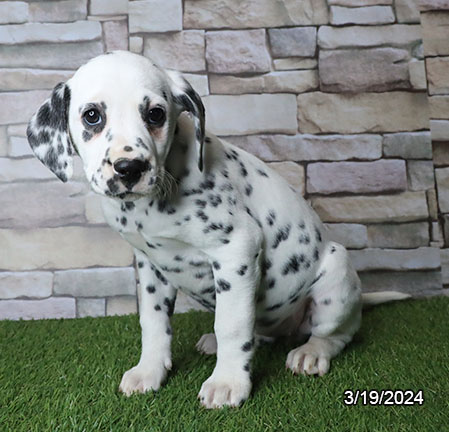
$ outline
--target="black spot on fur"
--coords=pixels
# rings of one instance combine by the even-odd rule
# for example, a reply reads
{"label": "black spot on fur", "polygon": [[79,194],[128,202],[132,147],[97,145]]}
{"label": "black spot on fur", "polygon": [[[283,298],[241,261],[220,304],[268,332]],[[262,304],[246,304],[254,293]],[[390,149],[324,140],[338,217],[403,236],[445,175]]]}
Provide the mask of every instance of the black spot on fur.
{"label": "black spot on fur", "polygon": [[321,233],[317,227],[315,227],[315,229],[316,241],[321,242],[322,240],[322,238]]}
{"label": "black spot on fur", "polygon": [[287,224],[287,225],[279,229],[276,234],[274,243],[273,244],[273,249],[276,249],[282,241],[286,241],[288,239],[290,232],[291,228],[291,224]]}
{"label": "black spot on fur", "polygon": [[245,343],[244,343],[242,347],[241,348],[243,352],[247,352],[251,351],[251,350],[253,347],[253,341],[249,341]]}
{"label": "black spot on fur", "polygon": [[231,288],[231,284],[227,281],[223,279],[219,279],[216,281],[217,287],[217,292],[220,293],[223,291],[229,291]]}
{"label": "black spot on fur", "polygon": [[208,197],[210,204],[214,207],[216,207],[222,203],[222,199],[220,195],[216,194],[210,194]]}
{"label": "black spot on fur", "polygon": [[264,177],[268,177],[268,174],[264,171],[260,169],[258,169],[256,170],[258,174]]}
{"label": "black spot on fur", "polygon": [[300,258],[301,257],[296,254],[295,254],[290,257],[288,261],[284,266],[282,270],[282,273],[284,276],[290,273],[294,274],[299,272],[300,266]]}
{"label": "black spot on fur", "polygon": [[124,149],[125,152],[131,152],[133,151],[132,147],[128,146],[125,146]]}
{"label": "black spot on fur", "polygon": [[184,261],[183,260],[183,258],[181,256],[177,255],[175,255],[174,260],[180,262]]}
{"label": "black spot on fur", "polygon": [[196,216],[204,222],[207,222],[209,218],[208,217],[204,212],[205,211],[199,210],[196,212]]}
{"label": "black spot on fur", "polygon": [[253,189],[252,185],[247,185],[245,188],[245,193],[248,197],[249,196],[252,194]]}
{"label": "black spot on fur", "polygon": [[307,234],[301,234],[299,238],[299,243],[302,244],[310,244],[310,236]]}
{"label": "black spot on fur", "polygon": [[243,368],[244,371],[246,372],[250,372],[250,364],[248,363],[246,363]]}
{"label": "black spot on fur", "polygon": [[154,310],[157,311],[161,311],[161,306],[157,304],[157,305],[154,306]]}
{"label": "black spot on fur", "polygon": [[126,217],[123,216],[120,220],[121,224],[124,226],[128,225],[127,224],[127,220]]}
{"label": "black spot on fur", "polygon": [[195,203],[199,208],[204,209],[206,207],[207,203],[207,202],[203,200],[197,199],[196,201],[195,199]]}
{"label": "black spot on fur", "polygon": [[144,263],[140,261],[136,264],[138,264],[138,268],[143,268],[144,264]]}
{"label": "black spot on fur", "polygon": [[318,248],[315,248],[314,250],[313,257],[315,262],[319,260],[319,252]]}
{"label": "black spot on fur", "polygon": [[221,268],[221,266],[219,262],[215,261],[212,264],[214,269],[216,270],[220,270]]}
{"label": "black spot on fur", "polygon": [[242,265],[237,272],[238,275],[242,276],[246,274],[248,267],[247,265]]}
{"label": "black spot on fur", "polygon": [[272,278],[267,281],[268,283],[268,289],[273,289],[275,287],[275,283],[276,283],[275,279]]}
{"label": "black spot on fur", "polygon": [[147,285],[146,289],[148,293],[155,293],[156,289],[157,288],[153,285]]}
{"label": "black spot on fur", "polygon": [[88,142],[91,138],[92,140],[93,134],[86,130],[84,130],[82,134],[82,138],[84,142]]}
{"label": "black spot on fur", "polygon": [[167,308],[167,312],[168,316],[171,316],[173,313],[175,305],[175,299],[170,299],[167,297],[165,298],[164,299],[164,304],[166,307]]}
{"label": "black spot on fur", "polygon": [[270,210],[266,218],[266,220],[269,226],[271,226],[273,225],[276,218],[276,214],[275,214],[274,210]]}

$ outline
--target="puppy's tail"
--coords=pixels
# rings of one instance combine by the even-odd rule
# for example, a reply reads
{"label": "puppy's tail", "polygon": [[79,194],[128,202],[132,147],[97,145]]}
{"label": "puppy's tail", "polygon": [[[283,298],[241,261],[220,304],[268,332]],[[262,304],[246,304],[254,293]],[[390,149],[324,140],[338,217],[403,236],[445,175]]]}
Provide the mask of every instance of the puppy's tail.
{"label": "puppy's tail", "polygon": [[382,291],[384,292],[362,293],[362,302],[363,308],[369,307],[388,302],[407,299],[411,297],[411,295],[395,291]]}

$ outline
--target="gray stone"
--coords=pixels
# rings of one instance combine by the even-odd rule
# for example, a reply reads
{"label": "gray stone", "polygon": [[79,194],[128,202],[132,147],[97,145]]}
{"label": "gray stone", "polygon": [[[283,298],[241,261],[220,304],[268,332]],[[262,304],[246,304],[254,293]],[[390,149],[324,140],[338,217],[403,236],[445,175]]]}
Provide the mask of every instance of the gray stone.
{"label": "gray stone", "polygon": [[404,160],[380,160],[372,162],[322,162],[309,164],[307,168],[307,193],[331,194],[343,192],[356,193],[368,193],[394,191],[404,191],[407,187],[406,166]]}
{"label": "gray stone", "polygon": [[447,43],[449,36],[449,11],[439,11],[437,12],[430,12],[422,13],[421,18],[424,54],[428,57],[449,55],[449,48]]}
{"label": "gray stone", "polygon": [[0,320],[4,319],[15,320],[49,319],[72,318],[76,318],[76,308],[75,299],[71,298],[50,298],[42,300],[6,300],[0,301]]}
{"label": "gray stone", "polygon": [[321,48],[326,49],[330,49],[350,47],[370,47],[386,45],[389,46],[402,46],[417,43],[422,39],[420,25],[396,24],[387,26],[355,26],[341,27],[320,26],[318,33],[318,43]]}
{"label": "gray stone", "polygon": [[445,215],[443,215],[443,225],[444,235],[445,245],[448,246],[449,246],[449,214]]}
{"label": "gray stone", "polygon": [[211,93],[216,94],[234,94],[257,93],[300,93],[317,89],[319,85],[318,78],[318,74],[316,70],[306,70],[302,71],[273,72],[262,75],[250,77],[238,77],[226,75],[210,75],[210,83]]}
{"label": "gray stone", "polygon": [[147,32],[163,32],[178,31],[182,30],[182,0],[144,0],[142,1],[133,1],[129,3],[129,29],[130,33]]}
{"label": "gray stone", "polygon": [[90,14],[95,15],[107,15],[128,14],[128,6],[129,0],[90,0]]}
{"label": "gray stone", "polygon": [[434,142],[433,145],[433,161],[435,166],[449,166],[449,142]]}
{"label": "gray stone", "polygon": [[357,8],[336,6],[330,6],[330,20],[331,24],[335,25],[358,24],[391,24],[396,20],[391,6],[381,6],[361,7]]}
{"label": "gray stone", "polygon": [[399,23],[420,23],[420,16],[419,5],[417,0],[395,0],[395,4],[396,16]]}
{"label": "gray stone", "polygon": [[33,154],[30,146],[26,137],[21,137],[11,136],[9,140],[9,146],[8,155],[11,157],[15,157],[32,156]]}
{"label": "gray stone", "polygon": [[26,68],[30,67],[35,68],[67,69],[76,69],[89,60],[103,53],[103,47],[101,42],[79,42],[75,44],[65,44],[61,43],[51,44],[29,44],[17,46],[15,45],[0,45],[0,67],[22,68]]}
{"label": "gray stone", "polygon": [[136,295],[136,278],[134,269],[130,267],[124,268],[102,268],[56,271],[54,278],[54,295],[69,295],[75,297],[109,297],[119,295]]}
{"label": "gray stone", "polygon": [[105,316],[106,308],[106,299],[92,299],[80,298],[76,300],[77,310],[77,316],[81,318],[86,317],[100,317]]}
{"label": "gray stone", "polygon": [[36,158],[26,159],[16,159],[0,158],[0,182],[7,182],[27,180],[41,180],[56,179],[55,175],[38,160]]}
{"label": "gray stone", "polygon": [[274,59],[273,62],[275,70],[283,71],[284,70],[292,70],[313,69],[317,69],[317,60],[315,59],[302,58],[290,57],[291,58],[279,59]]}
{"label": "gray stone", "polygon": [[49,272],[0,272],[0,299],[11,299],[23,297],[40,298],[50,297],[52,293],[53,274]]}
{"label": "gray stone", "polygon": [[21,124],[9,125],[7,128],[7,132],[10,137],[14,136],[21,137],[27,137],[27,132],[26,134],[28,123],[23,123]]}
{"label": "gray stone", "polygon": [[362,92],[373,91],[377,92],[410,88],[408,65],[406,61],[409,56],[408,51],[402,49],[388,48],[361,49],[344,50],[320,51],[319,58],[319,67],[321,90],[329,92]]}
{"label": "gray stone", "polygon": [[440,251],[441,256],[442,268],[442,274],[443,284],[445,285],[449,285],[449,249],[444,249]]}
{"label": "gray stone", "polygon": [[371,248],[396,248],[411,249],[421,247],[428,246],[430,241],[429,234],[429,226],[427,222],[417,222],[419,223],[396,224],[381,224],[369,225],[367,229],[368,235],[368,246]]}
{"label": "gray stone", "polygon": [[[0,126],[0,157],[3,157],[8,155],[8,137],[7,130],[6,126]],[[1,166],[1,161],[0,164]]]}
{"label": "gray stone", "polygon": [[423,90],[427,89],[427,83],[426,76],[425,65],[424,61],[413,60],[408,64],[410,79],[410,83],[413,89],[419,90]]}
{"label": "gray stone", "polygon": [[19,92],[14,92],[0,93],[0,124],[11,124],[28,122],[31,117],[37,109],[45,100],[49,96],[50,92],[46,91],[34,90],[35,91]]}
{"label": "gray stone", "polygon": [[273,169],[287,181],[289,185],[303,196],[305,192],[305,174],[304,167],[294,162],[289,161],[285,162],[273,162],[268,165]]}
{"label": "gray stone", "polygon": [[[260,133],[266,132],[279,133],[295,133],[297,130],[297,125],[295,103],[295,96],[288,94],[263,94],[259,95],[241,95],[237,96],[219,95],[206,96],[202,99],[206,110],[206,125],[209,130],[218,135],[236,135]],[[246,113],[245,117],[241,113]]]}
{"label": "gray stone", "polygon": [[152,59],[158,64],[163,67],[188,72],[200,72],[205,71],[205,39],[203,30],[193,30],[160,35],[155,34],[144,38],[144,55]]}
{"label": "gray stone", "polygon": [[209,72],[220,73],[265,72],[270,71],[271,65],[271,61],[266,44],[266,34],[264,29],[251,30],[227,31],[208,32],[206,35],[206,58]]}
{"label": "gray stone", "polygon": [[314,57],[316,50],[316,41],[317,31],[315,27],[297,27],[295,28],[273,29],[268,29],[269,38],[273,57],[282,58],[295,56],[302,57]]}
{"label": "gray stone", "polygon": [[185,0],[184,5],[184,28],[211,28],[215,29],[232,28],[236,29],[243,28],[278,27],[284,26],[325,24],[329,21],[326,0],[247,0],[243,2],[238,0]]}
{"label": "gray stone", "polygon": [[426,197],[429,210],[429,215],[432,220],[437,220],[438,218],[438,209],[437,194],[435,189],[431,189],[426,191]]}
{"label": "gray stone", "polygon": [[349,251],[349,255],[352,263],[357,271],[390,270],[400,271],[413,270],[436,270],[441,267],[440,252],[438,248],[423,247],[415,249],[400,250],[390,249],[365,249],[357,251]]}
{"label": "gray stone", "polygon": [[137,296],[122,296],[120,297],[113,297],[107,299],[106,310],[106,316],[121,316],[131,314],[137,314]]}
{"label": "gray stone", "polygon": [[89,223],[96,224],[106,224],[101,204],[101,199],[100,195],[90,192],[85,198],[85,210],[86,218]]}
{"label": "gray stone", "polygon": [[27,21],[29,17],[28,13],[29,11],[28,3],[21,1],[2,1],[0,4],[0,24],[4,24],[23,23]]}
{"label": "gray stone", "polygon": [[66,81],[73,75],[73,71],[61,70],[19,69],[10,68],[12,69],[0,69],[0,91],[6,90],[7,91],[51,89],[58,83],[62,81]]}
{"label": "gray stone", "polygon": [[143,38],[139,36],[133,36],[129,38],[129,47],[130,51],[134,53],[141,54],[143,53]]}
{"label": "gray stone", "polygon": [[424,50],[422,41],[413,45],[411,52],[412,52],[412,56],[420,60],[424,60]]}
{"label": "gray stone", "polygon": [[425,220],[429,216],[425,192],[405,192],[400,194],[377,196],[328,197],[318,197],[312,199],[312,205],[324,222],[344,222],[367,223],[398,222],[403,222]]}
{"label": "gray stone", "polygon": [[432,58],[426,58],[426,66],[428,85],[430,95],[443,94],[449,94],[449,57],[436,57]]}
{"label": "gray stone", "polygon": [[444,247],[444,237],[443,233],[442,224],[441,223],[437,221],[438,222],[432,222],[431,225],[431,239],[430,246],[433,247],[440,248]]}
{"label": "gray stone", "polygon": [[183,73],[184,78],[190,83],[193,88],[200,96],[204,96],[209,94],[209,84],[208,77],[207,75],[189,74],[185,73],[184,75]]}
{"label": "gray stone", "polygon": [[445,168],[439,168],[435,169],[435,174],[437,186],[438,196],[438,202],[441,212],[445,213],[449,213],[449,167]]}
{"label": "gray stone", "polygon": [[[96,266],[130,266],[133,261],[133,254],[130,246],[116,233],[109,228],[97,227],[68,226],[63,228],[17,229],[0,229],[0,243],[5,250],[9,250],[7,254],[0,254],[0,268],[6,268],[12,271],[44,269],[69,269]],[[20,249],[16,246],[20,244]]]}
{"label": "gray stone", "polygon": [[441,271],[418,271],[396,272],[363,272],[359,273],[362,282],[362,286],[364,291],[372,292],[389,290],[393,290],[416,295],[425,291],[438,290],[442,289]]}
{"label": "gray stone", "polygon": [[30,23],[18,25],[8,25],[0,27],[0,44],[13,45],[34,42],[75,42],[96,40],[101,38],[101,26],[98,22],[86,21],[76,21],[78,22],[60,24],[44,23]]}
{"label": "gray stone", "polygon": [[429,101],[430,119],[449,119],[449,96],[441,96],[435,95],[433,96],[429,96]]}
{"label": "gray stone", "polygon": [[87,0],[60,0],[58,1],[35,1],[29,3],[29,9],[30,21],[37,22],[63,22],[81,20],[85,20],[87,17]]}
{"label": "gray stone", "polygon": [[266,161],[310,161],[327,160],[336,161],[353,159],[364,160],[370,160],[379,159],[382,155],[382,137],[378,135],[309,135],[305,134],[292,136],[278,135],[252,135],[240,137],[227,137],[227,139],[236,145]]}
{"label": "gray stone", "polygon": [[[83,183],[71,182],[65,184],[61,182],[48,182],[42,183],[28,183],[0,184],[0,205],[3,209],[0,215],[0,228],[9,228],[54,227],[74,223],[84,223],[84,195],[88,189]],[[24,211],[24,203],[26,203],[26,211]]]}
{"label": "gray stone", "polygon": [[421,190],[433,189],[435,187],[434,168],[432,161],[415,161],[411,160],[407,162],[407,172],[409,187],[409,189],[414,191]]}
{"label": "gray stone", "polygon": [[108,52],[116,50],[128,50],[128,27],[126,17],[125,19],[112,21],[107,21],[103,23],[103,28],[104,40],[107,53]]}
{"label": "gray stone", "polygon": [[379,5],[392,5],[393,1],[394,0],[328,0],[328,4],[331,5],[336,5],[354,7],[372,6]]}
{"label": "gray stone", "polygon": [[298,95],[298,110],[299,130],[303,133],[361,133],[411,131],[429,128],[428,106],[426,93],[399,92],[350,94],[331,94],[319,92],[306,93]]}
{"label": "gray stone", "polygon": [[430,122],[431,136],[433,141],[449,141],[449,120],[430,120]]}
{"label": "gray stone", "polygon": [[340,223],[338,224],[325,224],[328,231],[328,235],[331,240],[341,244],[347,248],[352,249],[361,249],[367,247],[368,242],[367,233],[367,229],[365,225],[357,224]]}
{"label": "gray stone", "polygon": [[432,11],[445,10],[449,9],[449,4],[448,0],[420,0],[419,3],[419,7],[421,12]]}
{"label": "gray stone", "polygon": [[383,154],[388,157],[400,157],[406,159],[432,159],[432,148],[430,132],[425,131],[425,132],[404,133],[388,134],[384,136],[384,145]]}

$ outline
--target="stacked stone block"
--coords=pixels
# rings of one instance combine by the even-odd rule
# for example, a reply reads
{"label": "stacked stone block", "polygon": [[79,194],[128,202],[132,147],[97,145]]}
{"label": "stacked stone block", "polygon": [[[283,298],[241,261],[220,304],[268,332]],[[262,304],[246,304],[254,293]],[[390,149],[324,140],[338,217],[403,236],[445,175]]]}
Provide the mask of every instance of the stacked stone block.
{"label": "stacked stone block", "polygon": [[[32,156],[25,137],[26,122],[57,82],[67,80],[83,62],[108,50],[125,49],[150,57],[162,66],[180,70],[204,99],[208,129],[265,160],[311,203],[327,225],[331,237],[347,246],[367,290],[397,289],[417,295],[441,293],[449,281],[449,207],[449,158],[448,153],[449,109],[446,64],[449,54],[445,22],[449,13],[429,7],[420,13],[417,0],[37,0],[0,2],[0,208],[0,318],[78,317],[135,312],[137,308],[132,250],[105,225],[98,200],[84,180],[80,163],[77,159],[74,180],[63,185]],[[178,311],[198,306],[183,297]]]}

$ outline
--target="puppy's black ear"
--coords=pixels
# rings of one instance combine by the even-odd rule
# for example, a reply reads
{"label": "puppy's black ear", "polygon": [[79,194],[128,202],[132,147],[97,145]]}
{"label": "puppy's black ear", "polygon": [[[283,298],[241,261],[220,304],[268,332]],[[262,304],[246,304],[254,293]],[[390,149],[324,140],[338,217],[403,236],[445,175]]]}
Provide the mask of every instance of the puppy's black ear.
{"label": "puppy's black ear", "polygon": [[198,167],[202,172],[203,168],[203,148],[205,136],[205,110],[200,97],[188,82],[178,72],[172,71],[166,71],[172,81],[171,88],[174,103],[178,106],[181,111],[187,111],[192,114],[194,121],[196,146],[198,154]]}
{"label": "puppy's black ear", "polygon": [[66,83],[59,83],[54,89],[50,98],[45,101],[33,116],[28,125],[27,134],[29,143],[34,153],[40,161],[50,169],[58,178],[64,182],[71,178],[73,171],[73,149],[70,140],[70,134],[68,128],[68,116],[70,101],[70,89]]}

